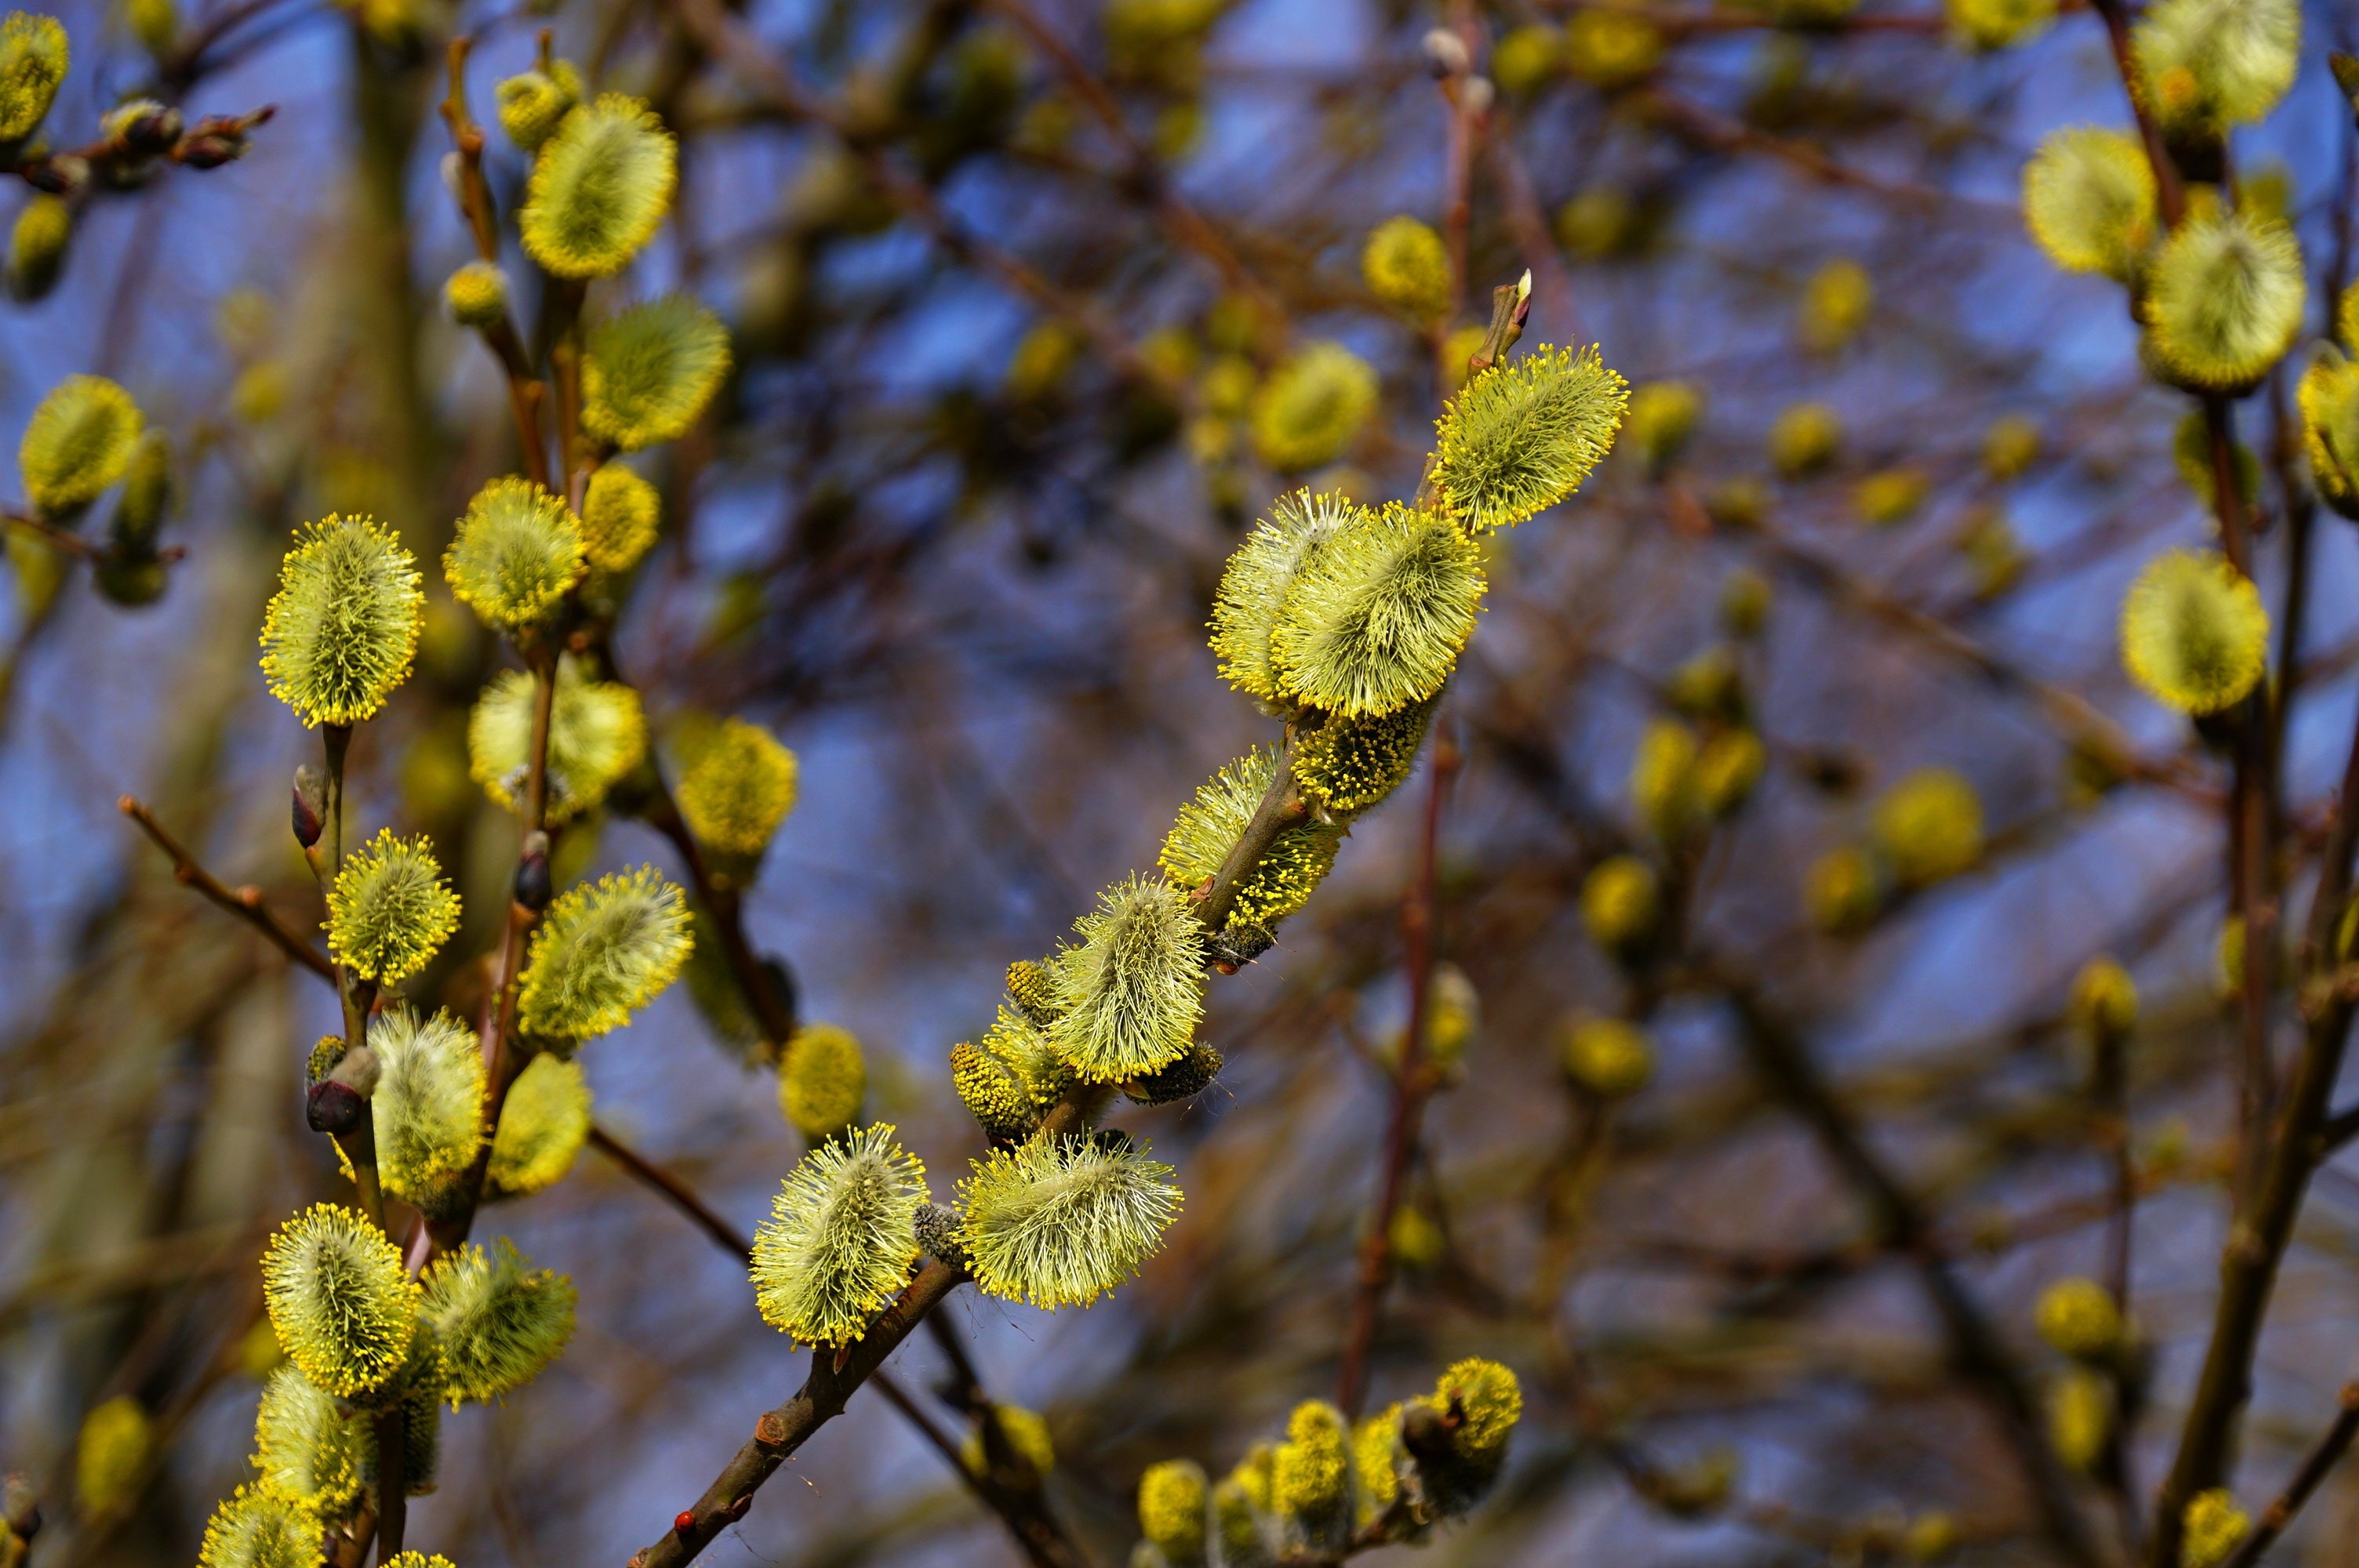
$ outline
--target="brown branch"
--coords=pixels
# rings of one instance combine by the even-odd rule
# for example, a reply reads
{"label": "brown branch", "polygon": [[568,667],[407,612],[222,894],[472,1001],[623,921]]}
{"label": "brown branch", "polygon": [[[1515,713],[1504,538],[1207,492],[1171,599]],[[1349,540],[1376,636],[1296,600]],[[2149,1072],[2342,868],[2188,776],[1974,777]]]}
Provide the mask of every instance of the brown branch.
{"label": "brown branch", "polygon": [[268,909],[260,889],[248,883],[234,890],[226,887],[200,863],[159,824],[147,806],[133,795],[124,795],[117,802],[119,811],[131,818],[173,862],[175,879],[226,912],[254,926],[292,961],[332,983],[336,978],[334,967],[328,958]]}
{"label": "brown branch", "polygon": [[2359,1381],[2343,1386],[2338,1414],[2304,1460],[2283,1492],[2265,1509],[2237,1549],[2225,1561],[2222,1568],[2252,1568],[2281,1533],[2359,1435]]}

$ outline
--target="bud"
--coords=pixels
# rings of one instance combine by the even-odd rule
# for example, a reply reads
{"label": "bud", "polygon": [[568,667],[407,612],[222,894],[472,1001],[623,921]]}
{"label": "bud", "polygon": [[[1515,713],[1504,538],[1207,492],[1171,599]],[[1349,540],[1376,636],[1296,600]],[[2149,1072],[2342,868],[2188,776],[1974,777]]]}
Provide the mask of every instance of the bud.
{"label": "bud", "polygon": [[72,214],[69,204],[56,196],[38,195],[20,211],[11,232],[8,259],[7,283],[10,295],[20,301],[35,301],[48,295],[60,276],[72,228]]}
{"label": "bud", "polygon": [[549,856],[549,841],[545,832],[537,831],[528,838],[516,875],[514,897],[517,903],[537,913],[548,907],[553,892]]}
{"label": "bud", "polygon": [[296,769],[291,796],[291,816],[293,832],[300,847],[307,850],[317,845],[323,832],[327,779],[324,771],[317,765],[306,763]]}
{"label": "bud", "polygon": [[2359,57],[2339,51],[2332,51],[2329,57],[2330,67],[2337,85],[2352,103],[2355,111],[2359,111]]}
{"label": "bud", "polygon": [[1429,68],[1438,79],[1464,75],[1471,68],[1471,60],[1464,45],[1456,33],[1447,28],[1437,27],[1428,32],[1422,40],[1421,49]]}
{"label": "bud", "polygon": [[311,1086],[306,1095],[306,1123],[313,1131],[342,1138],[357,1130],[368,1110],[368,1101],[349,1086],[330,1077]]}

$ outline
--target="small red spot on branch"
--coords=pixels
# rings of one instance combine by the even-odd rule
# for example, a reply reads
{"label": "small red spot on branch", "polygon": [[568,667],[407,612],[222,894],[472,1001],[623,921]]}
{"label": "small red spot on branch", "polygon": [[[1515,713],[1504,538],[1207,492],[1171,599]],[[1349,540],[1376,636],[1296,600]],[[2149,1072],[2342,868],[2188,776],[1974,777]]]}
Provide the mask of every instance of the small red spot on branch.
{"label": "small red spot on branch", "polygon": [[692,1533],[697,1522],[695,1514],[690,1510],[683,1510],[677,1515],[673,1522],[675,1530],[683,1535]]}

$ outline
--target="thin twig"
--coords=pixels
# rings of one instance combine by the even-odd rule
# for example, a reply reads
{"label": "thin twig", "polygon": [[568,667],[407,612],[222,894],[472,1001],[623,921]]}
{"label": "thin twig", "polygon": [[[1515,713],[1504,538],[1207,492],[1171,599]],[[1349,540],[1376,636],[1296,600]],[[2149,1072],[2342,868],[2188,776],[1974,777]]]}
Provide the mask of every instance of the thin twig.
{"label": "thin twig", "polygon": [[2359,1381],[2343,1385],[2337,1416],[2310,1452],[2286,1487],[2256,1518],[2245,1540],[2224,1563],[2222,1568],[2251,1568],[2280,1535],[2359,1434]]}
{"label": "thin twig", "polygon": [[260,889],[249,883],[234,890],[223,885],[185,849],[158,821],[148,807],[136,797],[126,794],[118,799],[118,810],[132,819],[173,862],[175,879],[226,912],[254,926],[294,963],[332,982],[336,978],[332,962],[268,909]]}

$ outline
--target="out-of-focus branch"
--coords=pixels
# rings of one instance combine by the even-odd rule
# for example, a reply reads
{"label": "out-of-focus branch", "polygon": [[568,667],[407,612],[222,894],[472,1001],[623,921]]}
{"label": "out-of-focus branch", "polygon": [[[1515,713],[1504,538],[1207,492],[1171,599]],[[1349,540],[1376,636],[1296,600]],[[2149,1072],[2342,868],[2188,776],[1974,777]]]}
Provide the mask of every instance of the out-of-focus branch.
{"label": "out-of-focus branch", "polygon": [[147,806],[133,795],[124,795],[117,802],[119,811],[132,819],[173,862],[174,878],[226,912],[254,926],[294,963],[333,983],[337,976],[331,961],[268,908],[260,889],[248,883],[232,891],[220,882],[160,825]]}
{"label": "out-of-focus branch", "polygon": [[2267,1551],[2359,1435],[2359,1382],[2346,1383],[2340,1391],[2338,1414],[2304,1459],[2288,1486],[2257,1517],[2244,1540],[2222,1568],[2251,1568]]}

